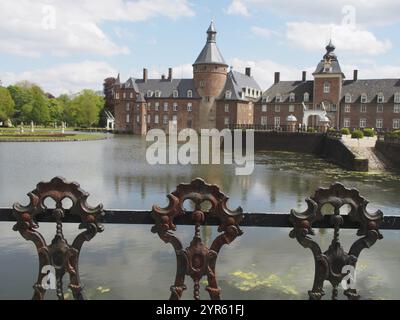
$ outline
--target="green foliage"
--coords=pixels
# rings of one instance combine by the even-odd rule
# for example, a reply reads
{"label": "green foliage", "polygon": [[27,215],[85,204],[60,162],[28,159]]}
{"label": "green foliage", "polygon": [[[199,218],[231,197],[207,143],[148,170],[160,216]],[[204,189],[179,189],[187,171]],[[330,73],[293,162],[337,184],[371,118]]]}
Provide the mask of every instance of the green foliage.
{"label": "green foliage", "polygon": [[354,130],[351,135],[351,138],[356,139],[361,139],[365,136],[364,135],[363,131],[359,130]]}
{"label": "green foliage", "polygon": [[0,121],[5,121],[11,117],[13,115],[14,111],[15,104],[9,91],[5,88],[0,87]]}
{"label": "green foliage", "polygon": [[315,133],[318,131],[316,129],[312,127],[308,127],[307,130],[308,133]]}
{"label": "green foliage", "polygon": [[350,135],[350,130],[347,128],[342,128],[340,131],[342,135]]}
{"label": "green foliage", "polygon": [[390,136],[396,137],[400,137],[400,130],[396,130],[392,132],[391,131]]}
{"label": "green foliage", "polygon": [[81,94],[74,98],[71,102],[67,104],[65,112],[66,118],[68,122],[74,125],[81,126],[92,126],[96,125],[99,121],[99,115],[104,106],[104,99],[101,97],[95,94],[95,92],[91,90],[83,90]]}
{"label": "green foliage", "polygon": [[363,131],[365,137],[374,137],[375,135],[375,130],[370,128],[365,128]]}
{"label": "green foliage", "polygon": [[48,99],[45,95],[41,88],[37,86],[33,86],[31,89],[32,95],[32,110],[30,115],[31,121],[32,121],[36,124],[48,124],[50,121],[50,113],[48,103]]}

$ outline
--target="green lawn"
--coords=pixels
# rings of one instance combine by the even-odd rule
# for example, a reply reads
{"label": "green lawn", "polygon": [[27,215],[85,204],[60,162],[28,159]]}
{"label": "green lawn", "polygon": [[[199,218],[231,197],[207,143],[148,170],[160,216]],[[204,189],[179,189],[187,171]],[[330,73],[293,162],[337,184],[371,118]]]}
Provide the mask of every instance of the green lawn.
{"label": "green lawn", "polygon": [[62,134],[59,132],[51,133],[50,131],[46,132],[41,132],[29,133],[31,132],[18,133],[7,131],[9,132],[4,132],[0,131],[0,142],[47,142],[70,141],[77,141],[100,140],[106,139],[110,137],[105,134],[98,134],[76,133],[78,134],[72,133]]}

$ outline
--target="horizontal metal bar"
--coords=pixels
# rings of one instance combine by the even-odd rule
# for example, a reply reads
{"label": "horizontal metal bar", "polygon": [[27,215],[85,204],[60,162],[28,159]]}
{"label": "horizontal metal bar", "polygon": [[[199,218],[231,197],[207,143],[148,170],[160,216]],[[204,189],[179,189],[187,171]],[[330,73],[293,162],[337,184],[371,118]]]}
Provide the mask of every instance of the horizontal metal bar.
{"label": "horizontal metal bar", "polygon": [[[104,210],[105,216],[101,218],[101,222],[105,224],[120,224],[151,225],[155,223],[150,214],[152,211],[129,210]],[[289,214],[277,213],[244,213],[244,219],[240,225],[244,227],[266,227],[291,228],[292,226],[289,220]],[[380,227],[381,230],[400,230],[400,216],[385,216]],[[11,208],[0,208],[0,222],[15,222]],[[179,225],[195,225],[189,214],[175,218],[175,223]],[[313,224],[313,228],[332,228],[330,221],[330,216],[324,216],[324,219]],[[347,215],[343,215],[344,223],[341,227],[343,229],[356,229],[359,227]],[[51,209],[48,209],[46,213],[37,216],[37,222],[53,222],[55,221],[51,214]],[[68,209],[62,222],[69,223],[80,223],[80,216],[68,215]],[[205,225],[213,226],[218,225],[218,220],[213,217],[206,215]]]}

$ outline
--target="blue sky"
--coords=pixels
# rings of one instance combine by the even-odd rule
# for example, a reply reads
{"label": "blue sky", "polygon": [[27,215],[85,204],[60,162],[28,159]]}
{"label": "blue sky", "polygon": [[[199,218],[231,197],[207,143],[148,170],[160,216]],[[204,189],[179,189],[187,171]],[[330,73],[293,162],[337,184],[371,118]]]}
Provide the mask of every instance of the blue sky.
{"label": "blue sky", "polygon": [[151,76],[158,77],[170,67],[174,67],[174,77],[190,77],[192,64],[203,47],[206,37],[205,31],[213,18],[218,32],[218,45],[225,59],[235,70],[243,71],[246,66],[251,66],[255,77],[264,90],[270,85],[275,71],[280,71],[282,79],[292,80],[300,78],[302,70],[306,70],[310,79],[313,70],[324,53],[324,47],[331,36],[336,47],[336,51],[346,75],[350,78],[354,68],[359,68],[361,78],[400,78],[400,61],[398,35],[400,24],[400,2],[396,0],[338,0],[334,2],[301,0],[207,0],[203,1],[185,0],[74,0],[70,1],[52,0],[1,0],[0,5],[0,78],[5,86],[20,80],[27,80],[35,82],[54,94],[79,91],[84,88],[101,89],[103,78],[121,73],[122,80],[132,76],[140,77],[143,67],[149,68]]}

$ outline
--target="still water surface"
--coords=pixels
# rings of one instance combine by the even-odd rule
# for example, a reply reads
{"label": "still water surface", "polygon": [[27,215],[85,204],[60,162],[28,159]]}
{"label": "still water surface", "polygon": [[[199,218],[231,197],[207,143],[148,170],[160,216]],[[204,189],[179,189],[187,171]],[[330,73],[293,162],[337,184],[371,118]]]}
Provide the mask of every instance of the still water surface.
{"label": "still water surface", "polygon": [[[234,176],[234,166],[221,165],[165,166],[149,166],[145,160],[146,143],[141,137],[118,136],[113,139],[101,141],[54,143],[0,143],[0,207],[10,207],[16,200],[25,204],[29,201],[25,194],[34,188],[37,182],[59,176],[79,182],[82,188],[90,192],[89,204],[95,205],[101,202],[106,208],[123,209],[149,209],[154,204],[167,205],[166,194],[171,193],[180,182],[190,182],[192,178],[200,177],[211,183],[217,183],[224,192],[230,196],[229,205],[233,209],[240,205],[247,212],[289,212],[291,208],[306,209],[304,199],[312,194],[320,186],[326,187],[337,180],[349,187],[356,187],[370,200],[369,211],[380,209],[387,215],[398,215],[400,206],[400,176],[395,174],[363,174],[347,172],[310,155],[278,152],[257,152],[255,159],[255,170],[251,176]],[[136,226],[106,225],[106,231],[85,245],[81,253],[80,272],[89,299],[158,299],[168,298],[175,271],[175,258],[172,248],[150,232],[150,226]],[[257,228],[244,228],[245,234],[223,249],[218,259],[217,275],[224,299],[305,299],[312,284],[314,268],[311,252],[304,249],[295,241],[288,237],[289,229]],[[385,239],[362,253],[358,266],[357,285],[364,299],[400,299],[400,280],[397,276],[400,265],[400,232],[383,232]],[[35,280],[37,269],[37,259],[33,245],[11,230],[13,224],[0,222],[0,280],[2,284],[0,299],[29,298],[32,292],[31,287]],[[320,230],[316,237],[323,247],[327,248],[332,235],[330,231]],[[354,239],[352,231],[341,231],[342,241],[347,249]],[[192,228],[179,226],[178,232],[188,243],[192,234]],[[203,230],[203,236],[211,241],[217,234],[215,228],[208,227]],[[77,232],[77,225],[68,225],[64,227],[68,240]],[[52,226],[41,224],[41,229],[50,241],[54,231]],[[185,297],[190,298],[193,290],[189,284]]]}

